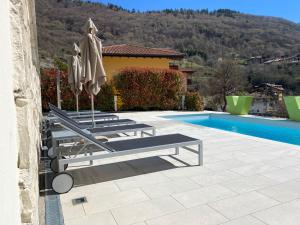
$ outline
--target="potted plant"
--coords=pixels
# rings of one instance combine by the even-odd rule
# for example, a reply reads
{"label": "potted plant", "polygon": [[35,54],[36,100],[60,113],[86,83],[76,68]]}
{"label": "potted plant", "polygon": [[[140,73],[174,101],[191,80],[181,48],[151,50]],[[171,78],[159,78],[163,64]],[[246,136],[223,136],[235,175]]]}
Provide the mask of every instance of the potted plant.
{"label": "potted plant", "polygon": [[287,111],[288,111],[289,119],[296,121],[300,121],[300,96],[287,96],[283,98],[285,99],[284,100]]}
{"label": "potted plant", "polygon": [[240,115],[244,115],[248,114],[249,111],[252,104],[253,98],[252,96],[226,96],[227,108],[227,112],[231,113],[229,114]]}

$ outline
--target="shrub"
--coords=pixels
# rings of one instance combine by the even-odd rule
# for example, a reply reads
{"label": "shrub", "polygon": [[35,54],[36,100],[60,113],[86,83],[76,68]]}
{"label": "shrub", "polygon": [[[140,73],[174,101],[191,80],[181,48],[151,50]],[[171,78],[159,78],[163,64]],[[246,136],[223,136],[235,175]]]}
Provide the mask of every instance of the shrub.
{"label": "shrub", "polygon": [[204,100],[203,96],[202,96],[197,92],[187,92],[185,96],[185,106],[187,110],[196,111],[203,111],[204,109]]}
{"label": "shrub", "polygon": [[181,72],[172,70],[150,69],[130,68],[122,70],[119,74],[114,77],[114,83],[118,91],[122,98],[123,105],[123,109],[128,110],[149,110],[160,109],[164,110],[173,109],[177,109],[179,104],[179,100],[180,94],[182,90],[182,79],[183,75]]}
{"label": "shrub", "polygon": [[41,69],[41,87],[42,107],[43,111],[48,110],[49,110],[48,105],[49,102],[55,104],[56,102],[56,70],[54,69]]}
{"label": "shrub", "polygon": [[[43,111],[49,111],[48,104],[49,102],[56,105],[57,103],[56,77],[57,71],[58,70],[51,68],[49,69],[41,69],[41,83],[42,105]],[[66,71],[62,70],[60,71],[61,81],[61,90],[62,108],[66,110],[76,110],[76,99],[68,83],[68,76]],[[112,90],[112,85],[106,83],[102,88],[98,95],[94,97],[95,111],[100,109],[104,111],[110,111],[114,109],[113,99],[112,95],[116,92]],[[90,96],[83,90],[79,96],[79,110],[91,110],[91,103]]]}
{"label": "shrub", "polygon": [[[118,94],[115,88],[112,84],[113,83],[107,83],[102,86],[100,91],[98,95],[97,96],[97,103],[96,107],[102,111],[114,111],[114,96]],[[120,111],[122,107],[122,103],[121,96],[118,96],[117,106],[118,110],[119,111]]]}
{"label": "shrub", "polygon": [[[42,101],[42,105],[43,111],[48,111],[48,103],[57,104],[57,90],[56,83],[57,69],[52,68],[48,69],[41,69],[41,87]],[[66,71],[60,70],[60,76],[62,108],[68,110],[76,110],[76,99],[68,83],[68,76]],[[79,95],[79,106],[80,110],[85,110],[91,108],[89,95],[85,91],[81,91],[83,92]]]}

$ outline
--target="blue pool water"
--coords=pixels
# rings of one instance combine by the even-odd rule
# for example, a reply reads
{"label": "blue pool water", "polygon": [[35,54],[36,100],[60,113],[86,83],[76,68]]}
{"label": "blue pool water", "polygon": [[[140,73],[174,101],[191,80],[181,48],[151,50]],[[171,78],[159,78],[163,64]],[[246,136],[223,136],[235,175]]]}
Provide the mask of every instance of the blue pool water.
{"label": "blue pool water", "polygon": [[271,120],[265,119],[244,117],[228,115],[220,114],[198,114],[196,115],[190,115],[168,116],[163,117],[166,118],[181,121],[197,125],[224,130],[267,139],[296,145],[300,145],[300,123],[287,121],[283,120]]}

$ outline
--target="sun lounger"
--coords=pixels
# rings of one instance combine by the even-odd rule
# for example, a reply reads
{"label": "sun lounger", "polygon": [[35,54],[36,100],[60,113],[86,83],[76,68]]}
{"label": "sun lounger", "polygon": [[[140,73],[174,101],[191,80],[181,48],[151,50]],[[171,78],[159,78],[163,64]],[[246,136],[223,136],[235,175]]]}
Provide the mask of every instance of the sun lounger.
{"label": "sun lounger", "polygon": [[[60,124],[59,119],[57,119],[56,123],[52,124],[50,123],[47,125],[45,125],[44,132],[47,133],[47,134],[43,141],[45,146],[46,144],[49,150],[51,148],[57,146],[56,142],[51,139],[51,132],[56,131],[61,131],[65,130]],[[128,119],[118,119],[120,120],[115,120],[97,121],[95,124],[95,128],[103,128],[117,126],[133,125],[136,124],[136,121]],[[92,122],[78,122],[73,120],[69,118],[70,119],[74,126],[75,126],[80,129],[89,129],[93,128],[93,126]],[[49,157],[52,158],[53,152],[52,154],[53,149],[52,148],[49,152]],[[65,119],[69,119],[66,116],[62,115]]]}
{"label": "sun lounger", "polygon": [[[56,111],[65,116],[68,117],[72,118],[78,122],[91,121],[92,117],[92,115],[69,115],[64,111],[53,105],[49,103],[49,106],[51,110],[55,109]],[[119,117],[113,114],[107,113],[102,113],[98,114],[95,114],[94,117],[95,121],[104,120],[110,120],[119,119]],[[52,118],[55,119],[55,118],[56,117]]]}
{"label": "sun lounger", "polygon": [[[94,136],[100,136],[116,134],[134,132],[135,135],[137,135],[137,132],[141,132],[141,136],[148,135],[155,135],[156,131],[155,132],[155,127],[144,124],[135,124],[135,120],[133,124],[125,124],[132,121],[121,121],[122,123],[109,124],[113,126],[107,126],[92,128],[80,125],[75,121],[71,118],[67,117],[66,115],[56,108],[49,105],[51,109],[55,115],[59,120],[65,120],[67,121],[76,127],[80,129],[86,129],[84,132],[88,133]],[[73,132],[68,131],[64,130],[58,130],[54,129],[51,136],[51,145],[47,144],[48,148],[49,148],[48,153],[49,158],[53,159],[57,156],[56,151],[60,141],[72,140],[76,139],[77,135]],[[148,133],[149,130],[152,131],[152,134]],[[115,121],[119,121],[121,120],[117,120]]]}
{"label": "sun lounger", "polygon": [[[142,137],[145,135],[151,136],[155,136],[156,135],[156,131],[155,127],[145,124],[134,124],[130,125],[127,125],[117,126],[98,128],[93,128],[85,130],[86,133],[91,135],[95,137],[100,136],[104,136],[117,134],[121,134],[134,133],[135,136],[137,136],[137,132],[140,132]],[[49,147],[48,154],[49,159],[55,159],[57,156],[58,149],[60,141],[65,143],[65,142],[69,141],[70,142],[79,141],[82,139],[77,134],[71,131],[67,130],[63,130],[59,131],[55,131],[51,133],[51,138],[52,145],[47,147]],[[151,133],[147,132],[150,131]]]}
{"label": "sun lounger", "polygon": [[[104,113],[100,114],[95,114],[94,117],[96,119],[119,119],[119,117],[115,115],[111,114]],[[72,116],[71,116],[67,114],[67,116],[76,120],[83,121],[87,120],[91,120],[92,119],[92,115],[84,115],[76,116],[78,115]]]}
{"label": "sun lounger", "polygon": [[[69,115],[71,116],[74,115],[74,116],[79,115],[91,115],[92,113],[92,111],[90,110],[85,110],[77,112],[75,111],[68,111],[62,110],[65,112]],[[94,113],[96,114],[98,114],[105,113],[98,110],[95,110]]]}
{"label": "sun lounger", "polygon": [[[92,112],[90,111],[76,112],[70,112],[63,110],[62,110],[55,106],[51,104],[53,108],[54,107],[55,107],[67,116],[71,117],[75,117],[80,118],[90,117],[92,116]],[[94,116],[112,115],[114,114],[111,113],[97,111],[95,111],[94,114]],[[53,114],[49,113],[48,117],[56,117]]]}
{"label": "sun lounger", "polygon": [[[97,128],[114,126],[127,125],[136,124],[136,121],[129,119],[120,119],[118,120],[114,120],[96,121],[95,123],[95,127]],[[88,121],[81,122],[73,121],[76,122],[78,127],[82,129],[94,128],[93,127],[93,123]],[[64,128],[61,128],[59,120],[57,119],[55,123],[51,124],[52,123],[49,123],[48,127],[51,125],[51,130],[61,130]]]}
{"label": "sun lounger", "polygon": [[[96,127],[104,127],[111,126],[122,125],[126,125],[135,124],[136,122],[136,121],[129,119],[120,119],[118,120],[101,121],[97,121],[96,123]],[[92,127],[92,123],[90,122],[78,122],[79,125],[82,129]]]}
{"label": "sun lounger", "polygon": [[[95,123],[101,122],[104,121],[111,121],[120,119],[115,115],[102,115],[100,116],[95,116],[94,119]],[[74,118],[75,121],[79,123],[90,123],[88,124],[92,125],[92,118],[90,117],[84,117],[82,118]],[[57,117],[47,117],[47,119],[46,119],[50,124],[54,124],[58,123],[58,121]],[[67,116],[70,118],[72,117]]]}
{"label": "sun lounger", "polygon": [[[60,115],[64,120],[67,120],[75,126],[81,129],[90,128],[94,128],[92,122],[88,121],[78,122],[68,116],[59,109],[51,104],[49,104],[50,110],[55,113]],[[133,120],[126,119],[123,119],[119,120],[112,120],[106,121],[108,120],[100,121],[96,121],[95,125],[97,126],[95,127],[103,127],[121,125],[126,125],[133,124],[137,123]]]}
{"label": "sun lounger", "polygon": [[[74,182],[73,176],[64,171],[68,164],[89,161],[126,155],[128,155],[153,151],[175,148],[175,153],[179,154],[179,148],[194,145],[198,146],[198,155],[199,165],[203,165],[203,146],[202,141],[194,138],[179,134],[173,134],[158,136],[127,140],[115,141],[102,142],[98,140],[90,134],[87,133],[75,126],[70,120],[61,119],[61,125],[67,129],[75,133],[87,142],[84,145],[76,151],[75,155],[69,158],[65,158],[60,155],[56,158],[57,168],[59,173],[55,175],[52,181],[52,189],[59,194],[66,193],[72,189]],[[87,147],[91,145],[96,146],[91,152]],[[100,154],[94,154],[96,153],[102,153]]]}

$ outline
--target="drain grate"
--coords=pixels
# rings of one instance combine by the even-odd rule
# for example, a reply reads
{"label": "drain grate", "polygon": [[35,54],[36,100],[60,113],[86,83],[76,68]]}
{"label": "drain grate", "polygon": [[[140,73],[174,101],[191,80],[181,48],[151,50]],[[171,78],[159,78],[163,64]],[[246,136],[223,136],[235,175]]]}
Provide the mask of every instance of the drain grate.
{"label": "drain grate", "polygon": [[62,212],[60,199],[59,195],[46,195],[45,198],[45,225],[64,225],[64,221]]}
{"label": "drain grate", "polygon": [[73,199],[72,200],[72,204],[75,205],[85,203],[87,202],[87,198],[85,197],[81,197]]}

